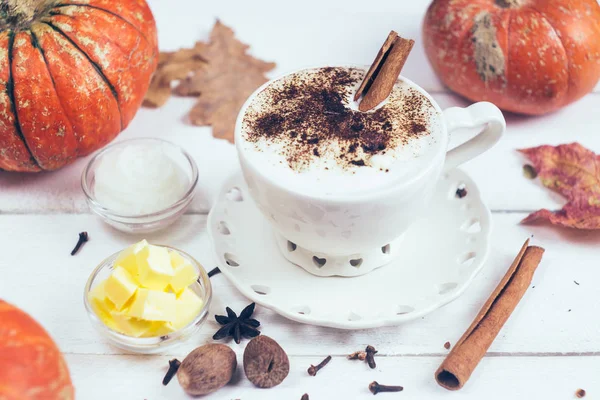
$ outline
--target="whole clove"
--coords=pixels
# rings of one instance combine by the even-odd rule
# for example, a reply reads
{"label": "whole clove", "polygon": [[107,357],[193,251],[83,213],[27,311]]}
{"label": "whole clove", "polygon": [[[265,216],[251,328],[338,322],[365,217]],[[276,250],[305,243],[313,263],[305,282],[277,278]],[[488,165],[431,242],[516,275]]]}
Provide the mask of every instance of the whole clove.
{"label": "whole clove", "polygon": [[378,381],[373,381],[369,386],[369,390],[375,395],[382,392],[399,392],[403,391],[403,387],[401,386],[396,386],[382,385],[377,382]]}
{"label": "whole clove", "polygon": [[359,360],[363,361],[366,359],[366,355],[367,355],[365,351],[357,351],[352,353],[347,356],[347,359],[352,360]]}
{"label": "whole clove", "polygon": [[456,190],[456,197],[460,199],[464,198],[468,193],[466,188],[462,187]]}
{"label": "whole clove", "polygon": [[444,345],[444,348],[448,350],[448,348],[449,350],[451,346],[450,342],[446,342]]}
{"label": "whole clove", "polygon": [[89,241],[89,237],[87,232],[81,232],[80,234],[79,232],[79,237],[77,242],[74,248],[71,252],[71,256],[74,256],[80,249],[83,245],[85,243]]}
{"label": "whole clove", "polygon": [[177,372],[181,364],[181,362],[177,359],[173,359],[169,361],[169,368],[166,374],[163,379],[162,384],[165,386],[170,382],[173,377]]}
{"label": "whole clove", "polygon": [[208,272],[208,274],[207,274],[209,278],[222,272],[220,270],[217,266],[216,268],[215,268]]}
{"label": "whole clove", "polygon": [[366,354],[366,361],[371,369],[377,368],[376,367],[376,363],[374,357],[377,352],[378,354],[378,351],[373,347],[374,346],[368,345],[365,350]]}
{"label": "whole clove", "polygon": [[332,358],[329,354],[322,362],[315,366],[313,365],[310,366],[307,371],[310,376],[316,376],[317,372],[325,366],[331,361]]}

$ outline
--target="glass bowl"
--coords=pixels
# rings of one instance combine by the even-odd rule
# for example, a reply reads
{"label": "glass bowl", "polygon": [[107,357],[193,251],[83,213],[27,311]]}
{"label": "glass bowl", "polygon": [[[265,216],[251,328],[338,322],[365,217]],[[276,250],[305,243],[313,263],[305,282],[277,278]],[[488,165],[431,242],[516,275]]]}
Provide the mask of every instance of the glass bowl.
{"label": "glass bowl", "polygon": [[[182,215],[193,199],[198,179],[198,168],[192,157],[179,146],[165,140],[153,138],[140,138],[121,141],[106,147],[95,155],[88,163],[82,172],[81,185],[90,209],[97,214],[108,224],[121,231],[136,234],[153,232],[165,228],[174,222]],[[188,186],[182,197],[173,204],[161,210],[147,214],[135,215],[128,215],[114,211],[101,203],[95,195],[95,173],[103,157],[112,152],[120,150],[127,146],[136,146],[160,146],[164,153],[174,161],[187,175]]]}
{"label": "glass bowl", "polygon": [[149,354],[161,352],[186,340],[198,331],[207,317],[212,297],[212,287],[206,271],[201,264],[188,254],[176,248],[160,245],[169,250],[176,250],[196,268],[199,274],[198,280],[190,287],[203,301],[203,306],[200,311],[187,326],[163,336],[149,337],[134,337],[126,335],[111,329],[102,322],[93,309],[89,299],[89,293],[98,283],[103,281],[113,272],[113,264],[120,252],[113,254],[100,263],[91,274],[86,284],[84,292],[84,304],[91,322],[95,329],[106,339],[119,348],[132,352],[145,354]]}

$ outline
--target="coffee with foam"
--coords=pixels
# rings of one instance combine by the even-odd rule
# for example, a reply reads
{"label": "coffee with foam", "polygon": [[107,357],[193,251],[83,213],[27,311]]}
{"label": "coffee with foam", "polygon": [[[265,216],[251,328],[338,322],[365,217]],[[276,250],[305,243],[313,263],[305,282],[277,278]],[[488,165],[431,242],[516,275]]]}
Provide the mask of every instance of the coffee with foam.
{"label": "coffee with foam", "polygon": [[364,113],[359,111],[352,98],[367,71],[357,68],[329,67],[304,70],[290,74],[272,82],[249,102],[242,121],[241,145],[248,160],[258,168],[264,169],[277,180],[294,190],[308,194],[326,195],[349,194],[378,190],[406,180],[431,164],[433,158],[440,154],[442,126],[440,113],[425,94],[408,82],[399,79],[388,99],[374,110]]}

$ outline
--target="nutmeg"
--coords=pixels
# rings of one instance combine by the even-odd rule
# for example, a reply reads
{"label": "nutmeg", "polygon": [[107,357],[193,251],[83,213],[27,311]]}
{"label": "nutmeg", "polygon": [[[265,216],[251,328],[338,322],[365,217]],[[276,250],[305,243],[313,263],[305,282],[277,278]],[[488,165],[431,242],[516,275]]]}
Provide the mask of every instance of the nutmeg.
{"label": "nutmeg", "polygon": [[182,362],[177,372],[177,377],[180,384],[186,393],[192,396],[205,395],[214,392],[229,383],[232,378],[237,366],[236,354],[232,349],[225,345],[221,344],[208,344],[197,348],[190,353]]}
{"label": "nutmeg", "polygon": [[278,343],[269,337],[262,335],[251,340],[247,345],[245,349],[243,358],[244,370],[247,377],[255,386],[262,388],[271,388],[281,383],[288,375],[290,366],[288,356]]}

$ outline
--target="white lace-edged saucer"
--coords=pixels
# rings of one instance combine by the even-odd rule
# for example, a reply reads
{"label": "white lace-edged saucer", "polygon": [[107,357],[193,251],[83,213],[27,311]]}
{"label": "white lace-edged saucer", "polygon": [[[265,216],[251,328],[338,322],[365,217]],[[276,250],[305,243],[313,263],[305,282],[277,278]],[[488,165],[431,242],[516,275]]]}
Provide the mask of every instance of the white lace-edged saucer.
{"label": "white lace-edged saucer", "polygon": [[[222,272],[241,293],[253,301],[278,313],[287,318],[304,323],[343,329],[360,329],[394,325],[418,318],[450,302],[462,294],[483,266],[489,251],[491,228],[491,214],[481,199],[476,185],[462,170],[454,170],[445,174],[438,184],[428,216],[418,221],[407,231],[398,248],[400,254],[387,265],[357,277],[322,277],[314,275],[287,260],[280,251],[273,230],[250,198],[241,173],[235,175],[226,182],[208,218],[208,229],[218,264]],[[464,187],[467,194],[460,199],[456,194],[458,187]]]}

